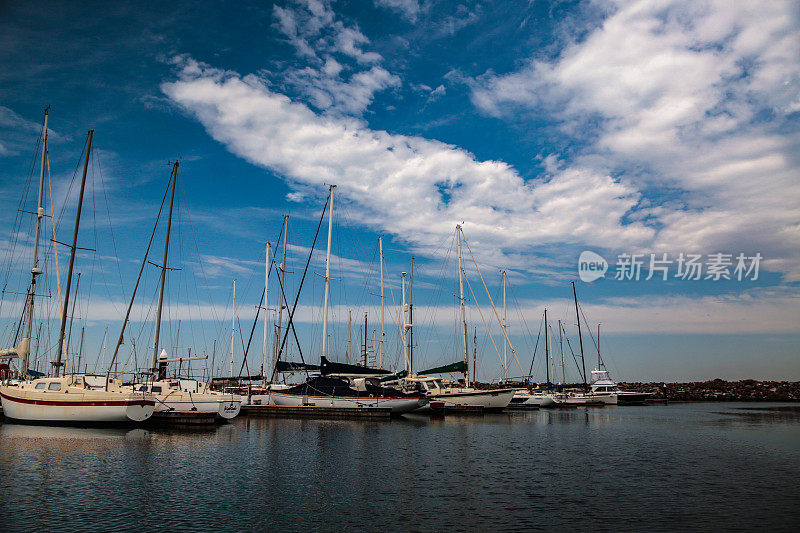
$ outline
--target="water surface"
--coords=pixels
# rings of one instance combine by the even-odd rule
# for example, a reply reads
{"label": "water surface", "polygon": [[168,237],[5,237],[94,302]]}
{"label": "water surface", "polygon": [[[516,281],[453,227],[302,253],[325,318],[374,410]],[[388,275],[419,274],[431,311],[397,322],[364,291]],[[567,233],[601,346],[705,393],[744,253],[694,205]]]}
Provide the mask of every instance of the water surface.
{"label": "water surface", "polygon": [[175,432],[148,430],[54,428],[0,424],[0,522],[5,530],[167,530],[186,527],[196,531],[312,530],[586,530],[765,529],[786,530],[800,521],[800,412],[740,409],[763,405],[706,403],[509,413],[479,417],[449,417],[440,421],[414,416],[385,422],[247,419],[242,417],[213,431]]}

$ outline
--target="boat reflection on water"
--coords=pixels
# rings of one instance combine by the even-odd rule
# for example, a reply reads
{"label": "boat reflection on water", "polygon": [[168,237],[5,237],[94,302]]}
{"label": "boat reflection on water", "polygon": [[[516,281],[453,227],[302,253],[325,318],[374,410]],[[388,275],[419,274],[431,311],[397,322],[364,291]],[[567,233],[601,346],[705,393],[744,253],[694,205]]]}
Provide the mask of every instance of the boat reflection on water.
{"label": "boat reflection on water", "polygon": [[73,441],[78,440],[117,439],[136,440],[149,438],[151,434],[148,430],[139,428],[109,427],[89,427],[31,425],[14,423],[7,420],[0,425],[0,437],[7,438],[32,439],[61,439]]}

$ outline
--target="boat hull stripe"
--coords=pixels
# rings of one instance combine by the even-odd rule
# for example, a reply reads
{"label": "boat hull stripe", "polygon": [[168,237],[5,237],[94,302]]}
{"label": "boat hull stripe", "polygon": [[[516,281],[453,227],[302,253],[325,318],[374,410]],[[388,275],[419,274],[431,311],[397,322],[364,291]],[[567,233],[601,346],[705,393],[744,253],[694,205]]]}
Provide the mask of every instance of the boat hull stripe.
{"label": "boat hull stripe", "polygon": [[2,399],[20,403],[38,405],[65,406],[133,406],[137,405],[146,406],[154,406],[156,402],[148,400],[131,400],[109,401],[64,401],[36,400],[9,396],[0,392]]}

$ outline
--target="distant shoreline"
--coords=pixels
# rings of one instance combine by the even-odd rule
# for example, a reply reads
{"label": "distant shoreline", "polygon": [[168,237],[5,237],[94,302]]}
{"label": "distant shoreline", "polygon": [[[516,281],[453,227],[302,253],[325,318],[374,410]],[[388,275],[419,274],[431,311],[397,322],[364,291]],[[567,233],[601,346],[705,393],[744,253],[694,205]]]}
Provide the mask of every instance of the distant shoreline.
{"label": "distant shoreline", "polygon": [[705,381],[672,383],[664,382],[620,382],[619,387],[623,390],[646,392],[651,393],[653,399],[662,399],[678,402],[739,401],[746,402],[800,402],[800,381],[762,381],[749,379],[736,381],[729,381],[718,379]]}

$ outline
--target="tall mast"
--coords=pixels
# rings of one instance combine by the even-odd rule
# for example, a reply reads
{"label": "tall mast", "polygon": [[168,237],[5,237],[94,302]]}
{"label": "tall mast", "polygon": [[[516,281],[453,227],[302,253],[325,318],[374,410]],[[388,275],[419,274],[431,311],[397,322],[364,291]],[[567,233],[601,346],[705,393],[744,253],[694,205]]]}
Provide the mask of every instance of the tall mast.
{"label": "tall mast", "polygon": [[579,341],[582,364],[584,387],[585,391],[588,388],[586,380],[586,375],[584,353],[582,341],[582,336],[580,318],[580,313],[579,313],[577,297],[574,280],[572,284],[574,299],[576,310],[577,323],[579,336]]}
{"label": "tall mast", "polygon": [[154,373],[158,370],[158,352],[162,315],[164,290],[165,286],[165,276],[167,268],[167,263],[170,239],[172,217],[177,176],[179,161],[177,161],[173,164],[172,175],[172,186],[169,211],[166,232],[165,244],[161,270],[158,308],[157,312],[152,369]]}
{"label": "tall mast", "polygon": [[[464,360],[466,365],[469,366],[467,329],[466,318],[463,281],[462,253],[461,238],[461,226],[456,224],[456,237],[458,244],[457,248],[458,252],[459,287],[460,310],[463,333],[463,344]],[[469,387],[469,376],[468,369],[465,373],[465,385]]]}
{"label": "tall mast", "polygon": [[91,152],[91,147],[94,130],[89,130],[88,134],[86,152],[80,190],[73,236],[66,286],[63,304],[57,355],[56,359],[54,363],[55,369],[54,373],[57,378],[60,374],[60,369],[64,346],[64,341],[71,283],[78,235],[88,167],[88,163]]}
{"label": "tall mast", "polygon": [[402,300],[403,328],[401,332],[403,344],[405,368],[410,374],[412,370],[409,359],[408,345],[406,332],[408,328],[408,319],[405,292],[406,282],[405,278],[406,276],[406,272],[401,272]]}
{"label": "tall mast", "polygon": [[380,269],[380,280],[381,284],[380,288],[381,308],[381,337],[379,345],[380,355],[380,364],[379,366],[382,370],[384,362],[384,352],[385,330],[384,298],[384,268],[383,245],[382,236],[379,236]]}
{"label": "tall mast", "polygon": [[331,245],[332,234],[333,212],[334,191],[335,185],[330,185],[329,190],[329,196],[328,237],[327,242],[326,265],[323,314],[323,333],[321,356],[325,358],[327,351],[327,331],[328,309],[330,276],[330,267]]}
{"label": "tall mast", "polygon": [[472,374],[473,378],[473,382],[477,381],[476,367],[477,347],[477,329],[476,326],[474,330],[473,347],[473,367],[472,365],[473,370]]}
{"label": "tall mast", "polygon": [[597,349],[598,361],[598,365],[597,369],[601,371],[601,365],[600,344],[600,323],[598,323],[597,330]]}
{"label": "tall mast", "polygon": [[369,314],[365,313],[364,324],[364,343],[363,362],[363,366],[366,367],[368,366],[367,362],[368,356],[368,331],[367,320]]}
{"label": "tall mast", "polygon": [[559,341],[561,358],[562,374],[562,383],[566,384],[565,367],[564,353],[563,346],[563,328],[560,318],[558,322],[559,332]]}
{"label": "tall mast", "polygon": [[263,338],[263,352],[261,370],[262,378],[264,386],[266,386],[266,375],[265,370],[267,358],[268,317],[269,303],[268,295],[270,266],[270,243],[266,242],[265,277],[264,302]]}
{"label": "tall mast", "polygon": [[[556,379],[556,367],[555,354],[552,354],[550,358],[550,369],[551,367],[550,373],[554,383]],[[553,343],[552,334],[552,328],[550,327],[546,333],[551,337],[550,341],[552,349],[552,341]]]}
{"label": "tall mast", "polygon": [[550,375],[550,366],[549,345],[548,338],[549,340],[548,331],[547,311],[545,307],[544,314],[545,344],[545,360],[547,383],[549,387],[551,382]]}
{"label": "tall mast", "polygon": [[408,324],[406,325],[408,341],[408,351],[409,367],[413,369],[413,281],[414,261],[414,257],[411,257],[411,262],[409,282],[409,293],[408,316]]}
{"label": "tall mast", "polygon": [[46,161],[47,149],[49,106],[45,109],[44,118],[41,166],[39,183],[35,237],[33,262],[31,270],[31,281],[29,289],[26,330],[25,336],[22,342],[27,344],[22,351],[21,358],[23,377],[24,379],[27,375],[29,360],[29,350],[34,312],[34,306],[36,287],[36,277],[43,272],[39,267],[38,262],[38,249],[40,234],[41,221],[44,216],[43,202],[44,180],[44,173]]}
{"label": "tall mast", "polygon": [[[503,279],[503,315],[502,326],[504,330],[507,330],[507,318],[506,295],[506,273],[505,269],[502,273]],[[507,356],[507,351],[508,343],[504,343],[504,355],[503,360],[505,379],[506,383],[508,381]]]}
{"label": "tall mast", "polygon": [[286,261],[286,253],[289,215],[284,216],[283,241],[283,248],[282,253],[280,293],[278,312],[278,322],[274,337],[273,348],[274,352],[273,357],[273,374],[274,374],[278,356],[279,346],[278,340],[282,326],[282,317],[284,306],[284,291],[285,283]]}
{"label": "tall mast", "polygon": [[234,357],[235,335],[236,313],[236,288],[235,279],[233,280],[233,284],[232,317],[232,328],[230,348],[230,377],[232,378],[234,375]]}
{"label": "tall mast", "polygon": [[349,330],[348,345],[348,349],[346,353],[346,363],[350,365],[350,358],[352,354],[352,310],[348,308],[348,326]]}

